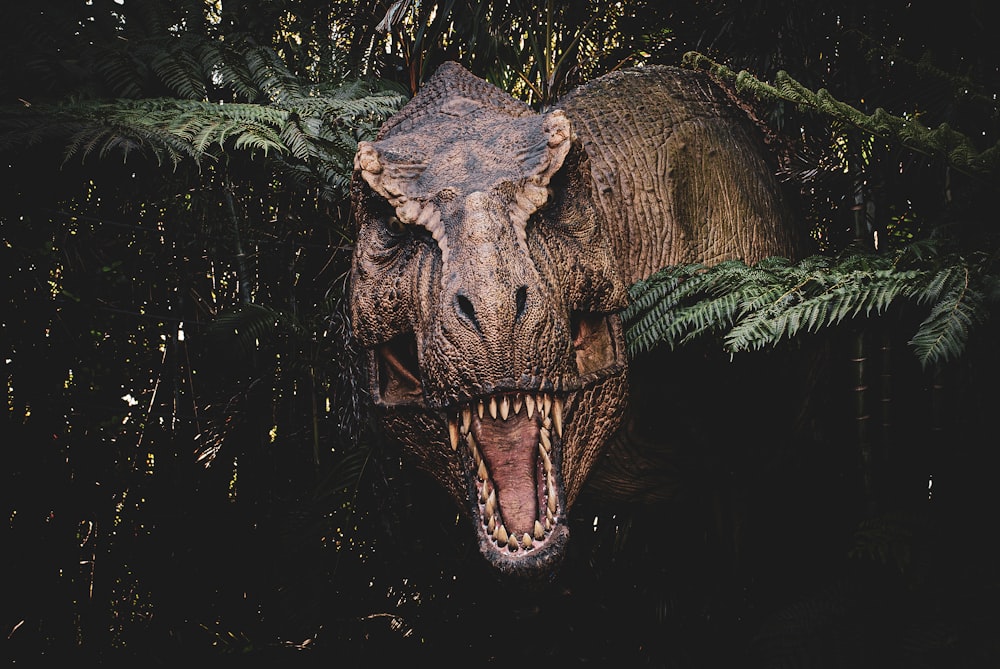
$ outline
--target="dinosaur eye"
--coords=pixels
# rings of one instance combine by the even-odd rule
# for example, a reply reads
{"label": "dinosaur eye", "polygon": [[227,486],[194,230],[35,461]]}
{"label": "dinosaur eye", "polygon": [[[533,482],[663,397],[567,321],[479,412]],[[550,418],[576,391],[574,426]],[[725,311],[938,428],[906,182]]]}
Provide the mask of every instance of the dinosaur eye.
{"label": "dinosaur eye", "polygon": [[390,233],[398,236],[406,234],[406,226],[396,215],[390,215],[386,220],[386,226]]}
{"label": "dinosaur eye", "polygon": [[426,229],[419,225],[405,223],[396,216],[391,214],[383,218],[384,224],[384,229],[391,243],[396,244],[431,240],[431,235]]}

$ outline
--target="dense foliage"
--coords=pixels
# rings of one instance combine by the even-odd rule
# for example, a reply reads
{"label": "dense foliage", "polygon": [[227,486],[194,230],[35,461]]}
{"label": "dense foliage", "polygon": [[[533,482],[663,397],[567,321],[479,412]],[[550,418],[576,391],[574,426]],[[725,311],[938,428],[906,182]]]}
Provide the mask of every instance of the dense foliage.
{"label": "dense foliage", "polygon": [[[19,2],[5,9],[0,77],[0,139],[5,197],[0,207],[1,345],[8,388],[2,434],[5,579],[0,606],[5,656],[33,667],[46,658],[175,663],[182,660],[370,662],[402,656],[504,663],[518,657],[649,666],[996,666],[997,554],[990,535],[996,502],[994,428],[998,280],[995,220],[1000,62],[985,3],[863,2],[464,2],[261,0]],[[447,501],[410,471],[367,424],[361,365],[343,304],[353,232],[346,189],[355,148],[447,58],[542,108],[578,83],[623,66],[662,63],[709,68],[766,131],[812,247],[804,260],[671,268],[633,287],[634,304],[625,316],[650,433],[672,432],[694,448],[674,505],[625,508],[585,498],[576,510],[572,561],[551,588],[515,593],[490,580]]]}

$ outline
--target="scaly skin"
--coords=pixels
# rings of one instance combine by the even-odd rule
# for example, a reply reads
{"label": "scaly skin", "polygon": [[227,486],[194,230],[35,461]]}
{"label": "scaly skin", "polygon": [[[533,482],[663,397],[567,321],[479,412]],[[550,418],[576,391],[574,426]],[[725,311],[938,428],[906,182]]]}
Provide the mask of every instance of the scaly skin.
{"label": "scaly skin", "polygon": [[359,143],[353,188],[358,228],[352,271],[352,312],[355,334],[369,352],[371,391],[387,434],[399,440],[415,462],[439,481],[473,522],[482,555],[504,575],[531,578],[552,576],[563,558],[568,537],[566,519],[591,470],[623,420],[628,404],[627,364],[618,312],[626,305],[628,284],[664,265],[689,260],[753,259],[791,252],[792,244],[777,188],[747,123],[700,73],[665,68],[603,77],[569,96],[562,107],[540,114],[449,62],[381,130],[376,141]]}

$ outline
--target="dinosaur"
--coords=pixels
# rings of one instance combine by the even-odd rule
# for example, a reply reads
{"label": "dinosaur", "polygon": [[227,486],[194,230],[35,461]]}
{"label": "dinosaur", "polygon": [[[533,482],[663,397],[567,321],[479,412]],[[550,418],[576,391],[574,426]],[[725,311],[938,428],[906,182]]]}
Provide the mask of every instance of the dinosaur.
{"label": "dinosaur", "polygon": [[351,188],[356,225],[349,294],[353,334],[366,353],[371,399],[385,434],[398,441],[407,457],[446,489],[470,523],[481,554],[503,579],[551,578],[563,562],[569,537],[568,514],[597,464],[613,460],[624,492],[628,487],[629,366],[619,313],[628,303],[628,286],[667,265],[740,259],[750,264],[768,256],[794,256],[798,241],[759,127],[704,72],[667,66],[623,69],[587,82],[541,113],[450,61],[439,68],[403,108],[384,123],[373,140],[358,142]]}

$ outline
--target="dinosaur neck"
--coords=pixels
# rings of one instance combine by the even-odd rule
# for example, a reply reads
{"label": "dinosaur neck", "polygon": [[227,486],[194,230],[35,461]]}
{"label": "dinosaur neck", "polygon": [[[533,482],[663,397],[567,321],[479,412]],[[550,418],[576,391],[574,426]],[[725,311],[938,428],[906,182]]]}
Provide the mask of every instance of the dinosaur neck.
{"label": "dinosaur neck", "polygon": [[742,112],[734,111],[727,97],[700,72],[664,68],[641,78],[623,71],[576,90],[562,104],[588,157],[593,203],[605,222],[605,232],[626,281],[632,283],[667,265],[694,262],[710,264],[733,258],[751,263],[770,255],[795,256],[797,247],[773,166],[767,163],[765,147]]}

